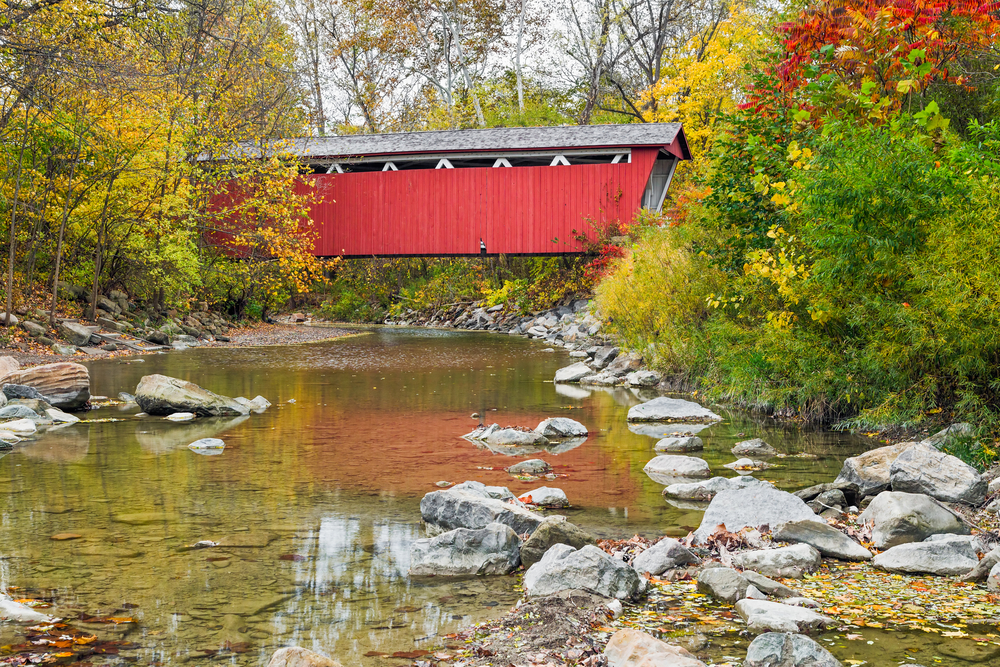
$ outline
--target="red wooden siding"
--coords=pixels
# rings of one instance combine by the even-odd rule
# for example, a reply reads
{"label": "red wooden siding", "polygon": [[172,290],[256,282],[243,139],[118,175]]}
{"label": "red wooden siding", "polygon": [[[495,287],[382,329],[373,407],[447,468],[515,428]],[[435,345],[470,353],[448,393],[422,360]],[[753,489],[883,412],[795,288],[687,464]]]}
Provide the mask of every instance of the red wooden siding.
{"label": "red wooden siding", "polygon": [[479,255],[479,242],[482,237],[489,254],[538,254],[580,252],[583,246],[573,237],[580,233],[594,234],[587,220],[601,224],[631,218],[640,206],[642,194],[659,150],[655,148],[634,148],[630,163],[537,167],[436,169],[313,175],[308,177],[322,198],[311,210],[318,234],[315,254],[324,256],[419,255]]}

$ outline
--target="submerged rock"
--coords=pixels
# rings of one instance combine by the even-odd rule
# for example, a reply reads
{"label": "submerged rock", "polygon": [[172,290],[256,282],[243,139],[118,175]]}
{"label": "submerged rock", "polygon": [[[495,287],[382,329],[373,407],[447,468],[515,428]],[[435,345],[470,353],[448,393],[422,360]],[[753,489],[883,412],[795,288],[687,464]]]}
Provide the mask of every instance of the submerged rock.
{"label": "submerged rock", "polygon": [[582,590],[608,598],[625,599],[635,599],[641,594],[642,588],[639,575],[622,561],[609,555],[595,546],[589,545],[577,549],[565,544],[556,544],[549,549],[539,561],[530,567],[523,577],[526,594],[532,597],[551,595],[563,590]]}
{"label": "submerged rock", "polygon": [[982,504],[986,498],[987,485],[975,468],[968,465],[956,457],[945,453],[928,444],[921,443],[907,449],[896,458],[890,466],[890,483],[893,491],[916,493],[922,493],[945,502],[958,502],[977,506]]}
{"label": "submerged rock", "polygon": [[328,657],[301,647],[286,647],[275,652],[268,663],[267,667],[341,667],[340,663]]}
{"label": "submerged rock", "polygon": [[521,563],[527,568],[539,561],[547,550],[555,544],[565,544],[577,549],[587,545],[595,545],[597,540],[594,536],[568,521],[563,516],[552,516],[545,519],[525,542],[521,547],[520,552]]}
{"label": "submerged rock", "polygon": [[783,632],[767,632],[754,639],[748,647],[743,667],[842,667],[840,662],[828,651],[809,637],[799,634]]}
{"label": "submerged rock", "polygon": [[806,633],[824,630],[840,623],[835,619],[804,608],[770,601],[743,599],[736,603],[736,611],[746,623],[749,631],[757,633],[773,632]]}
{"label": "submerged rock", "polygon": [[883,492],[876,497],[858,518],[861,523],[872,523],[872,536],[875,549],[884,549],[906,543],[922,541],[931,535],[947,533],[952,534],[968,534],[969,530],[963,520],[955,513],[927,495],[898,492]]}
{"label": "submerged rock", "polygon": [[667,643],[639,630],[629,628],[616,631],[606,646],[603,654],[609,667],[705,667],[705,664],[684,648]]}
{"label": "submerged rock", "polygon": [[225,442],[218,438],[202,438],[189,444],[188,448],[197,453],[205,455],[217,455],[222,453],[225,447]]}
{"label": "submerged rock", "polygon": [[696,544],[702,543],[722,524],[729,532],[736,532],[747,527],[758,528],[765,525],[774,526],[789,521],[803,520],[822,521],[802,500],[789,493],[765,486],[752,486],[747,488],[721,491],[712,499],[694,536]]}
{"label": "submerged rock", "polygon": [[484,485],[478,482],[466,482],[450,489],[431,492],[425,495],[420,504],[422,519],[436,530],[446,531],[458,528],[481,529],[494,522],[509,526],[518,534],[531,533],[542,523],[544,517],[520,506],[494,499],[489,493]]}
{"label": "submerged rock", "polygon": [[664,397],[660,397],[633,407],[629,410],[627,420],[633,422],[664,421],[679,421],[710,422],[721,421],[722,417],[708,409],[696,403],[687,400]]}
{"label": "submerged rock", "polygon": [[492,522],[481,529],[455,529],[428,539],[415,540],[411,548],[411,564],[409,570],[410,575],[458,576],[463,575],[505,575],[516,569],[520,561],[520,541],[516,533],[508,526]]}
{"label": "submerged rock", "polygon": [[231,398],[210,392],[191,382],[156,374],[145,376],[140,380],[135,393],[136,401],[143,411],[151,415],[168,415],[180,412],[190,412],[200,416],[235,416],[249,414],[249,409]]}

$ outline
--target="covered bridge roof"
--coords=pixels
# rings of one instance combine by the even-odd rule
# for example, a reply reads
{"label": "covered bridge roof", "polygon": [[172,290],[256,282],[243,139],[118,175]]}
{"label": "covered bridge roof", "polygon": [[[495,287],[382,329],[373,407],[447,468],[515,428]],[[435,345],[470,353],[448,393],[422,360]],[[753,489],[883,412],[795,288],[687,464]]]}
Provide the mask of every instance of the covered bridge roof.
{"label": "covered bridge roof", "polygon": [[691,159],[680,123],[639,123],[574,126],[514,127],[461,130],[423,131],[417,132],[294,138],[279,142],[280,150],[298,156],[303,159],[361,156],[512,151],[535,151],[572,148],[576,149],[649,146],[670,147],[679,159]]}

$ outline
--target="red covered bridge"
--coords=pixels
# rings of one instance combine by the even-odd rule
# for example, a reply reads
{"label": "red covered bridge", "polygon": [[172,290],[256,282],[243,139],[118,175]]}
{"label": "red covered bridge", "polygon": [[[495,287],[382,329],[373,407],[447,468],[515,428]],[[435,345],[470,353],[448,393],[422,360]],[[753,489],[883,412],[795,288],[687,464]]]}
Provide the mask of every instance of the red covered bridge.
{"label": "red covered bridge", "polygon": [[678,161],[691,158],[680,124],[632,124],[439,131],[294,139],[290,151],[311,168],[309,178],[318,190],[319,202],[310,212],[319,232],[315,255],[352,257],[389,256],[538,255],[577,253],[584,249],[576,235],[593,235],[592,225],[629,220],[642,206],[655,211],[661,207]]}

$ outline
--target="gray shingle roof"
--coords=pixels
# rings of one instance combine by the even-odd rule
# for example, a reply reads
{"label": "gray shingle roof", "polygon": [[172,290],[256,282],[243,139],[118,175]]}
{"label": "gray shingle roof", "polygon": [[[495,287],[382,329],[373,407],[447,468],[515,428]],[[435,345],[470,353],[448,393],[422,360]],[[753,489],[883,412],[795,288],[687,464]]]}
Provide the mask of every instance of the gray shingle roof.
{"label": "gray shingle roof", "polygon": [[421,132],[301,138],[294,138],[282,143],[282,149],[305,158],[312,158],[456,152],[538,150],[570,148],[669,146],[681,132],[681,123],[640,123],[623,125],[617,124],[578,126],[532,127],[515,127],[463,130],[426,131]]}

